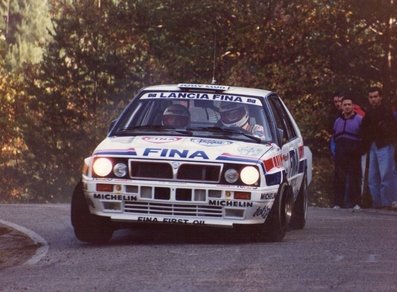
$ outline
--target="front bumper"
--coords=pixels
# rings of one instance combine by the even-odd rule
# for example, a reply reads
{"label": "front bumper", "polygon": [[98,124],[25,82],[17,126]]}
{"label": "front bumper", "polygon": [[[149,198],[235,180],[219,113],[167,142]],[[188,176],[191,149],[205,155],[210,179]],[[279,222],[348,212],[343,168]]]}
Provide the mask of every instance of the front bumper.
{"label": "front bumper", "polygon": [[231,227],[236,224],[259,224],[265,221],[269,213],[278,190],[278,186],[266,187],[245,187],[196,183],[164,182],[141,180],[97,179],[83,177],[84,192],[92,214],[109,218],[115,222],[176,224],[220,226],[225,227]]}

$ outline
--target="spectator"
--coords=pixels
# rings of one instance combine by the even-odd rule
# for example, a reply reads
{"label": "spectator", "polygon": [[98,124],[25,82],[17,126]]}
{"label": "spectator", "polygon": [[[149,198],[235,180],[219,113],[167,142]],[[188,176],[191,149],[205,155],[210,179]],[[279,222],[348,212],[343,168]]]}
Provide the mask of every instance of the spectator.
{"label": "spectator", "polygon": [[357,104],[353,104],[353,111],[359,115],[359,116],[364,117],[365,115],[365,111]]}
{"label": "spectator", "polygon": [[359,135],[362,119],[362,117],[353,111],[353,101],[351,97],[346,96],[342,98],[342,114],[335,120],[333,137],[336,146],[335,159],[335,165],[334,208],[347,207],[351,207],[346,205],[345,204],[345,191],[348,198],[354,209],[356,210],[360,209],[361,199],[361,155],[360,157],[361,140]]}
{"label": "spectator", "polygon": [[[332,97],[334,105],[333,118],[331,125],[331,128],[337,118],[341,115],[342,111],[342,101],[345,95],[343,92],[335,92]],[[357,104],[353,103],[353,108],[354,112],[358,114],[359,116],[364,117],[365,113],[365,111]],[[335,141],[331,138],[329,145],[330,150],[333,157],[335,160]]]}
{"label": "spectator", "polygon": [[[342,111],[342,102],[343,94],[340,92],[335,92],[332,96],[334,107],[332,114],[332,122],[330,122],[330,128],[333,128],[333,125],[336,119],[341,115]],[[332,136],[329,142],[329,146],[332,156],[335,160],[335,142]]]}
{"label": "spectator", "polygon": [[[333,118],[330,128],[333,128],[333,125],[336,119],[341,115],[342,111],[342,100],[345,94],[341,91],[333,93],[332,98],[334,106],[333,114]],[[361,172],[362,170],[361,179],[361,196],[364,192],[364,185],[366,170],[366,166],[367,156],[365,153],[361,158]],[[336,145],[334,140],[332,136],[329,142],[329,148],[333,158],[335,161],[335,149]],[[359,116],[364,117],[365,111],[357,104],[353,103],[353,109]],[[345,205],[351,205],[351,202],[349,200],[349,196],[345,193]],[[336,176],[336,173],[333,174]],[[334,168],[335,169],[336,165]]]}
{"label": "spectator", "polygon": [[339,116],[342,111],[342,99],[344,95],[343,93],[339,92],[335,92],[332,97],[333,99],[335,115]]}
{"label": "spectator", "polygon": [[[365,111],[358,105],[359,104],[353,103],[353,111],[359,115],[359,116],[364,117],[365,115]],[[342,111],[342,103],[343,97],[346,95],[342,92],[339,93],[340,103],[340,111]]]}
{"label": "spectator", "polygon": [[363,141],[363,151],[369,153],[369,162],[368,185],[372,200],[372,207],[377,208],[381,208],[390,207],[394,200],[395,185],[394,166],[394,148],[393,144],[396,140],[397,128],[392,112],[384,106],[382,94],[380,88],[374,87],[369,89],[368,97],[371,108],[366,114],[362,122],[361,136]]}

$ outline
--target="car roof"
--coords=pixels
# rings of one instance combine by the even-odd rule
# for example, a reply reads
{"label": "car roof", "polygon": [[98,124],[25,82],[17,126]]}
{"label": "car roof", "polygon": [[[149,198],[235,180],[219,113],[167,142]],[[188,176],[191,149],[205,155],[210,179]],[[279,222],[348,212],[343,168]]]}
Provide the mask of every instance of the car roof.
{"label": "car roof", "polygon": [[[265,97],[273,93],[272,91],[261,89],[243,87],[229,86],[219,85],[197,84],[189,84],[183,83],[185,84],[175,84],[155,85],[142,88],[143,91],[178,91],[182,90],[199,91],[204,91],[213,90],[211,87],[223,88],[214,90],[224,94],[235,94],[255,96],[260,96]],[[191,85],[191,87],[187,86]]]}

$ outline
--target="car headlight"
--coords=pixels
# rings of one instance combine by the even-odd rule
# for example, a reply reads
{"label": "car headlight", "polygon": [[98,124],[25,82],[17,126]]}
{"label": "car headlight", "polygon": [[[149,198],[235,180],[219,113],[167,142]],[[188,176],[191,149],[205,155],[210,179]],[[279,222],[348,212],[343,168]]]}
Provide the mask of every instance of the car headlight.
{"label": "car headlight", "polygon": [[259,173],[257,169],[255,167],[251,166],[248,166],[243,168],[240,174],[240,177],[243,183],[249,185],[255,184],[258,181],[259,177]]}
{"label": "car headlight", "polygon": [[239,175],[236,169],[230,168],[225,172],[224,177],[226,181],[226,182],[230,183],[234,183],[239,179]]}
{"label": "car headlight", "polygon": [[112,161],[106,158],[99,158],[94,161],[93,168],[94,172],[99,176],[104,177],[110,174],[112,170]]}
{"label": "car headlight", "polygon": [[115,176],[120,177],[125,177],[127,174],[127,165],[123,163],[117,163],[113,168],[113,172]]}

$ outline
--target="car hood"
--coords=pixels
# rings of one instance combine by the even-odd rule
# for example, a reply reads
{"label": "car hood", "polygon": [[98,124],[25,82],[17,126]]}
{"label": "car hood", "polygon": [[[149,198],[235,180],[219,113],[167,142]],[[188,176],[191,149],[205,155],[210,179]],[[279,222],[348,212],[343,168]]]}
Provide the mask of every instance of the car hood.
{"label": "car hood", "polygon": [[203,161],[221,161],[255,163],[267,152],[277,147],[275,144],[259,144],[240,141],[219,139],[198,137],[164,136],[138,136],[134,137],[108,137],[100,143],[93,153],[96,156],[129,156],[130,158],[147,159],[161,159],[170,160],[168,159]]}

